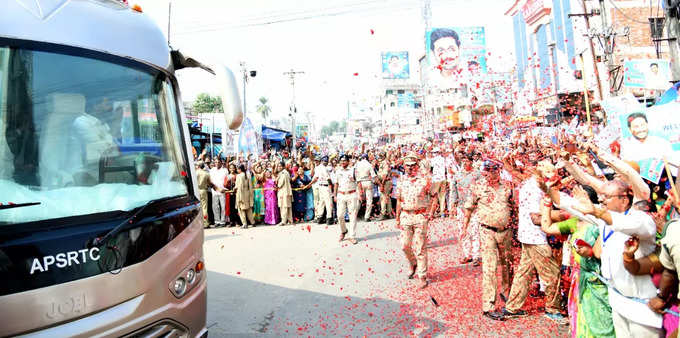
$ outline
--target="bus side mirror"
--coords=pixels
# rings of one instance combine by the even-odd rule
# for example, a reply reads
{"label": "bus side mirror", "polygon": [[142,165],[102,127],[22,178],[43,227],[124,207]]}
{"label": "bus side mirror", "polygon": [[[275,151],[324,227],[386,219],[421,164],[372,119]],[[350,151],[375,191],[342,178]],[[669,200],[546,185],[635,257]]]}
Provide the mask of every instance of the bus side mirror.
{"label": "bus side mirror", "polygon": [[216,77],[224,111],[225,122],[229,129],[234,130],[238,129],[241,125],[243,121],[243,113],[237,86],[234,74],[227,66],[220,65],[215,67]]}

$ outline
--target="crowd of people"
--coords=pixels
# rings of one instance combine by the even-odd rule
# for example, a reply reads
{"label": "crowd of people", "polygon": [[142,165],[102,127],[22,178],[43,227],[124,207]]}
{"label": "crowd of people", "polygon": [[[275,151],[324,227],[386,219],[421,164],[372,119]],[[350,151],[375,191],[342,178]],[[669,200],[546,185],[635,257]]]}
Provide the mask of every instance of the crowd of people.
{"label": "crowd of people", "polygon": [[[677,336],[678,318],[678,267],[680,263],[680,227],[678,223],[680,204],[676,182],[677,165],[670,148],[655,149],[659,156],[670,159],[659,181],[655,183],[642,178],[637,158],[647,135],[639,131],[633,134],[637,143],[615,141],[607,148],[598,147],[594,141],[598,128],[586,125],[569,134],[562,125],[551,139],[524,131],[509,136],[467,140],[438,139],[418,144],[377,146],[353,151],[318,154],[308,152],[266,154],[260,158],[233,158],[224,163],[218,159],[210,161],[203,156],[197,162],[201,198],[206,215],[208,191],[212,190],[215,225],[286,224],[312,221],[338,223],[339,239],[357,243],[356,222],[360,215],[366,221],[396,218],[396,225],[401,231],[402,248],[410,268],[408,278],[417,279],[418,287],[427,288],[427,225],[436,217],[444,218],[459,240],[460,264],[482,265],[482,313],[492,319],[501,320],[528,315],[522,308],[530,293],[542,294],[545,300],[545,316],[569,326],[572,337],[600,336],[637,337]],[[634,126],[642,116],[636,116],[628,122]],[[520,260],[513,265],[513,258],[518,252]]]}

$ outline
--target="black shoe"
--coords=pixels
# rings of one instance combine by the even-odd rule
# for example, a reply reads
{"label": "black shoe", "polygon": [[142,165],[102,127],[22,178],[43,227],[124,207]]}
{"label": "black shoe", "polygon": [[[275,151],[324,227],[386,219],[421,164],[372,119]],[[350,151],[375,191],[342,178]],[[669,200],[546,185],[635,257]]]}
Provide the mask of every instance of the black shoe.
{"label": "black shoe", "polygon": [[[507,303],[507,297],[502,293],[499,294],[499,295],[501,299],[502,299],[504,303]],[[506,309],[502,310],[505,311],[505,310]]]}
{"label": "black shoe", "polygon": [[483,312],[483,314],[484,316],[494,320],[501,321],[505,320],[503,314],[499,312],[494,311],[492,312]]}
{"label": "black shoe", "polygon": [[511,312],[509,311],[505,308],[503,308],[502,311],[502,315],[507,318],[516,318],[525,317],[528,315],[526,311],[522,310],[518,310],[517,312]]}
{"label": "black shoe", "polygon": [[326,222],[326,220],[322,218],[317,218],[316,221],[317,224],[322,224]]}

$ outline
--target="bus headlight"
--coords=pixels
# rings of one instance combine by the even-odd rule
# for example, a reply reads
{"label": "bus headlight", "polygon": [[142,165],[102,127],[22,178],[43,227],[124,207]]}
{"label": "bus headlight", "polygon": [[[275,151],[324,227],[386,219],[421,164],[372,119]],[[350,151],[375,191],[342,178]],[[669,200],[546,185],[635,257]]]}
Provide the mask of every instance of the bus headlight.
{"label": "bus headlight", "polygon": [[189,283],[193,283],[196,275],[194,270],[193,269],[189,269],[186,274],[186,279],[188,282]]}
{"label": "bus headlight", "polygon": [[186,290],[186,280],[182,277],[180,277],[176,279],[172,288],[173,293],[176,297],[180,297],[183,295]]}
{"label": "bus headlight", "polygon": [[195,286],[199,284],[202,279],[202,274],[201,273],[204,268],[203,262],[199,260],[199,261],[188,266],[183,269],[176,275],[174,279],[169,282],[168,286],[170,291],[176,298],[180,298],[184,296],[192,290]]}

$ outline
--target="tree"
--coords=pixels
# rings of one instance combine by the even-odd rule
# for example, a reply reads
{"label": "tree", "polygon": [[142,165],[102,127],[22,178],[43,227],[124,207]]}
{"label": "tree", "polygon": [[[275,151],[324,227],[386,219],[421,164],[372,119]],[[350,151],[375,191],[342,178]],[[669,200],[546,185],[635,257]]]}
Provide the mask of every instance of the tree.
{"label": "tree", "polygon": [[223,112],[222,102],[220,98],[212,96],[207,93],[200,93],[197,97],[192,106],[194,112],[198,114],[211,113],[219,113]]}
{"label": "tree", "polygon": [[257,107],[257,112],[260,113],[266,124],[269,115],[271,111],[271,108],[269,107],[268,100],[266,97],[260,97],[259,99],[259,103]]}

